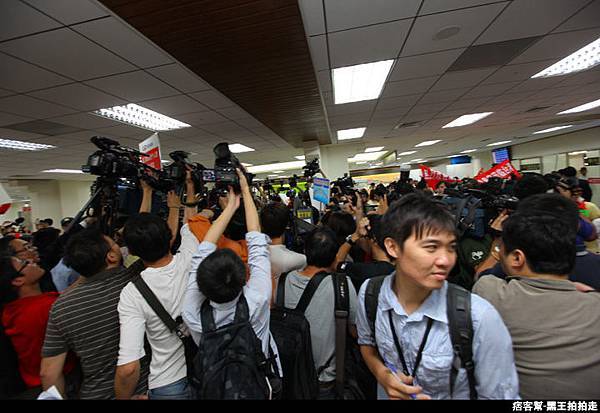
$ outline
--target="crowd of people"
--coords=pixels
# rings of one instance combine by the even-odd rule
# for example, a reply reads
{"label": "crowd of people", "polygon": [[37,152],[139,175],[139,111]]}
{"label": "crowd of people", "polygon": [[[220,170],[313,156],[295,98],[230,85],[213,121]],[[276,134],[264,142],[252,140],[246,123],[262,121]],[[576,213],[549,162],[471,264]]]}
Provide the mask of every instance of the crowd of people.
{"label": "crowd of people", "polygon": [[[151,214],[152,187],[143,183],[139,214],[127,218],[112,238],[103,233],[90,217],[79,224],[68,217],[61,224],[66,231],[55,230],[47,219],[34,235],[15,236],[13,229],[4,228],[0,242],[1,355],[0,390],[2,398],[36,398],[42,391],[55,388],[62,398],[99,399],[526,399],[600,399],[600,259],[599,250],[600,210],[591,201],[591,189],[571,166],[551,174],[524,173],[520,179],[494,180],[483,186],[470,178],[433,185],[408,179],[358,190],[348,185],[335,187],[324,211],[312,210],[314,228],[299,235],[293,194],[288,205],[276,194],[248,184],[245,174],[238,170],[239,185],[220,192],[215,204],[199,212],[193,183],[188,171],[185,203],[172,191],[167,196],[168,217]],[[480,214],[463,214],[463,199],[474,194],[483,199],[517,198],[516,207],[488,201],[477,204]]]}

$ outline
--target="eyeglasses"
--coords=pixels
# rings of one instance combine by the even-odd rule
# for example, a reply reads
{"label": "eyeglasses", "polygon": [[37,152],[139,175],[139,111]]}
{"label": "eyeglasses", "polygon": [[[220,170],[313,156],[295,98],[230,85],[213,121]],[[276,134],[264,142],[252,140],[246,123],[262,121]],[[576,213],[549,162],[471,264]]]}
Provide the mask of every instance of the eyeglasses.
{"label": "eyeglasses", "polygon": [[32,263],[28,260],[23,260],[22,263],[22,265],[17,272],[15,278],[21,276],[22,276],[22,272],[27,266],[31,264]]}

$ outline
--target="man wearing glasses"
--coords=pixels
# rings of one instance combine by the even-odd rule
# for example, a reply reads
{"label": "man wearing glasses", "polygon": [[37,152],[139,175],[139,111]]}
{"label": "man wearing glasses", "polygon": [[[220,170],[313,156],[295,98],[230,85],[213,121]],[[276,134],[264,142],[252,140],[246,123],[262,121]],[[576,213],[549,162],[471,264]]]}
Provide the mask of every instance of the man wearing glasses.
{"label": "man wearing glasses", "polygon": [[14,236],[6,236],[0,240],[0,255],[8,255],[16,257],[22,260],[28,260],[37,264],[44,273],[42,275],[39,282],[42,292],[56,291],[56,288],[52,280],[51,273],[41,261],[37,248],[33,244],[22,239],[15,238]]}
{"label": "man wearing glasses", "polygon": [[[6,335],[10,338],[18,358],[19,372],[28,389],[41,388],[40,372],[41,354],[50,308],[58,297],[58,292],[42,292],[39,282],[46,272],[34,260],[21,258],[20,256],[30,256],[36,252],[26,248],[24,250],[16,249],[14,256],[2,255],[0,259],[0,301],[3,306],[2,313],[2,322]],[[65,371],[70,371],[75,364],[71,361],[66,366]]]}

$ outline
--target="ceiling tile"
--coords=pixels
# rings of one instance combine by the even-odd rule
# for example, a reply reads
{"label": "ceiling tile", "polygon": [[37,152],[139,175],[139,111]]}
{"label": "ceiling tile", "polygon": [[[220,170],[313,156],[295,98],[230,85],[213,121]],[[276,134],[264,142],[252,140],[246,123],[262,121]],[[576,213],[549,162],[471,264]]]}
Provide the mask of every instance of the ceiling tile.
{"label": "ceiling tile", "polygon": [[308,43],[312,61],[315,71],[329,70],[329,62],[327,48],[326,35],[321,35],[319,36],[315,36],[308,38]]}
{"label": "ceiling tile", "polygon": [[126,104],[126,101],[99,91],[83,84],[77,83],[34,92],[28,94],[31,96],[61,104],[83,111],[92,111],[97,109],[111,107]]}
{"label": "ceiling tile", "polygon": [[568,1],[560,0],[514,0],[484,33],[477,41],[476,44],[490,43],[535,36],[541,35],[545,35],[586,4],[590,0],[572,0]]}
{"label": "ceiling tile", "polygon": [[8,113],[2,112],[0,112],[0,127],[2,127],[6,125],[8,125],[29,121],[33,119]]}
{"label": "ceiling tile", "polygon": [[343,104],[328,106],[327,111],[328,116],[332,116],[345,115],[354,113],[358,113],[371,112],[374,108],[376,104],[375,99],[370,101],[366,101]]}
{"label": "ceiling tile", "polygon": [[553,31],[555,33],[576,30],[591,28],[600,26],[600,0],[595,0],[585,8],[579,11],[577,14],[570,18]]}
{"label": "ceiling tile", "polygon": [[333,88],[332,85],[330,73],[332,73],[328,70],[324,70],[322,71],[318,71],[317,74],[317,78],[319,85],[320,90],[323,91],[332,91]]}
{"label": "ceiling tile", "polygon": [[491,3],[496,0],[425,0],[423,5],[419,13],[420,15],[443,12],[458,9],[479,6]]}
{"label": "ceiling tile", "polygon": [[437,91],[473,86],[479,83],[498,69],[496,66],[491,68],[477,69],[471,70],[457,71],[449,72],[440,77],[439,81],[432,87],[431,91]]}
{"label": "ceiling tile", "polygon": [[396,59],[389,81],[395,81],[435,75],[440,75],[446,72],[447,68],[460,56],[465,49],[455,49],[445,51]]}
{"label": "ceiling tile", "polygon": [[384,98],[424,93],[435,83],[439,76],[432,76],[434,77],[429,77],[407,80],[391,82],[387,82],[383,91],[382,96]]}
{"label": "ceiling tile", "polygon": [[78,114],[69,115],[48,119],[50,121],[76,127],[87,129],[93,129],[114,126],[118,123],[109,119],[91,114],[85,113],[76,113]]}
{"label": "ceiling tile", "polygon": [[177,95],[178,91],[152,76],[142,71],[132,72],[88,81],[86,83],[97,88],[113,95],[118,96],[130,102],[134,102]]}
{"label": "ceiling tile", "polygon": [[137,150],[137,144],[143,140],[141,138],[152,135],[155,132],[151,131],[120,123],[119,122],[116,126],[112,126],[107,128],[101,128],[95,129],[95,132],[103,136],[115,136],[119,138],[125,138],[123,139],[117,139],[121,145],[135,147]]}
{"label": "ceiling tile", "polygon": [[134,70],[135,67],[101,47],[86,39],[68,28],[64,28],[11,41],[0,44],[0,50],[68,77],[78,80],[84,80]]}
{"label": "ceiling tile", "polygon": [[417,95],[398,96],[400,97],[383,98],[379,99],[377,109],[391,109],[403,107],[409,107],[415,104],[420,98],[423,94],[415,94]]}
{"label": "ceiling tile", "polygon": [[210,85],[188,69],[182,65],[177,63],[149,69],[146,69],[146,71],[157,77],[166,83],[184,93],[188,93],[210,89],[211,89]]}
{"label": "ceiling tile", "polygon": [[600,28],[592,29],[571,32],[552,34],[541,39],[512,61],[511,64],[517,64],[552,59],[559,60],[565,57],[597,39],[600,35]]}
{"label": "ceiling tile", "polygon": [[107,10],[99,6],[97,2],[88,0],[24,0],[25,2],[47,14],[66,25],[74,24],[80,22],[106,16],[110,14]]}
{"label": "ceiling tile", "polygon": [[420,5],[421,0],[405,0],[401,1],[393,0],[324,0],[325,6],[327,29],[329,33],[361,26],[370,25],[396,20],[409,18],[415,16]]}
{"label": "ceiling tile", "polygon": [[203,104],[213,109],[219,109],[234,106],[233,102],[219,92],[212,90],[193,93],[189,95]]}
{"label": "ceiling tile", "polygon": [[185,95],[179,95],[177,96],[168,97],[140,102],[140,106],[147,108],[168,116],[174,116],[182,114],[205,111],[210,109]]}
{"label": "ceiling tile", "polygon": [[464,98],[468,99],[484,97],[488,97],[497,96],[511,89],[517,85],[521,83],[521,81],[516,81],[514,82],[510,82],[491,84],[481,85],[477,86],[467,93]]}
{"label": "ceiling tile", "polygon": [[178,116],[178,120],[196,126],[204,125],[212,123],[218,123],[227,121],[228,119],[223,116],[215,111],[211,110],[207,110],[201,112],[195,113],[191,113],[183,114]]}
{"label": "ceiling tile", "polygon": [[4,54],[0,54],[0,86],[22,93],[33,90],[51,87],[72,82],[71,80]]}
{"label": "ceiling tile", "polygon": [[447,103],[452,102],[460,97],[466,93],[470,88],[459,88],[457,89],[453,89],[427,93],[419,102],[419,104],[426,104]]}
{"label": "ceiling tile", "polygon": [[117,19],[111,17],[72,26],[73,29],[117,54],[132,63],[142,68],[172,63],[173,60],[166,52],[154,45],[151,41],[137,33],[136,31]]}
{"label": "ceiling tile", "polygon": [[0,90],[0,97],[4,97],[13,95],[18,93],[9,90],[1,89]]}
{"label": "ceiling tile", "polygon": [[326,30],[325,29],[323,6],[322,0],[299,0],[298,2],[301,13],[306,35],[309,36],[324,34]]}
{"label": "ceiling tile", "polygon": [[74,113],[76,110],[43,101],[23,95],[18,95],[0,99],[0,111],[3,111],[19,115],[37,119],[42,119]]}
{"label": "ceiling tile", "polygon": [[249,113],[238,107],[234,106],[226,108],[222,109],[219,109],[218,112],[223,115],[227,118],[233,120],[237,120],[235,121],[242,119],[251,118],[252,117]]}
{"label": "ceiling tile", "polygon": [[[506,3],[497,3],[484,6],[425,16],[418,17],[415,22],[405,46],[402,52],[401,56],[407,56],[469,46],[501,11]],[[441,30],[451,26],[456,26],[460,28],[459,33],[446,39],[438,40],[435,39],[436,34]]]}
{"label": "ceiling tile", "polygon": [[330,56],[332,68],[396,58],[405,39],[410,27],[410,20],[405,20],[334,33],[328,35]]}
{"label": "ceiling tile", "polygon": [[481,83],[483,84],[490,84],[508,82],[528,79],[541,70],[555,62],[554,60],[546,60],[522,64],[512,64],[501,68]]}
{"label": "ceiling tile", "polygon": [[2,41],[43,31],[61,27],[61,24],[18,0],[2,0],[2,13],[0,13],[0,41]]}

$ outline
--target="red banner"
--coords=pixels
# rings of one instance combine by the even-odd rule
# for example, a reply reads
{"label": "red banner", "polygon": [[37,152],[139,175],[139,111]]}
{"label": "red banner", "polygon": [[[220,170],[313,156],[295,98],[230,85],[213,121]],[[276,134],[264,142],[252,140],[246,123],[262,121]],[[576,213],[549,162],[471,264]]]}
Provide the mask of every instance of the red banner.
{"label": "red banner", "polygon": [[422,176],[425,180],[427,184],[430,188],[435,189],[435,187],[440,181],[451,182],[456,182],[454,179],[450,177],[421,164],[420,167]]}
{"label": "red banner", "polygon": [[149,154],[149,157],[142,156],[141,161],[145,164],[155,169],[162,170],[161,159],[160,145],[158,133],[155,133],[138,145],[140,152]]}
{"label": "red banner", "polygon": [[485,183],[492,177],[499,177],[503,179],[509,179],[513,173],[518,179],[522,178],[520,174],[514,167],[509,160],[506,160],[501,163],[493,167],[489,170],[485,172],[478,174],[474,179],[481,183]]}
{"label": "red banner", "polygon": [[588,182],[589,184],[593,184],[595,185],[600,184],[600,178],[588,178]]}

